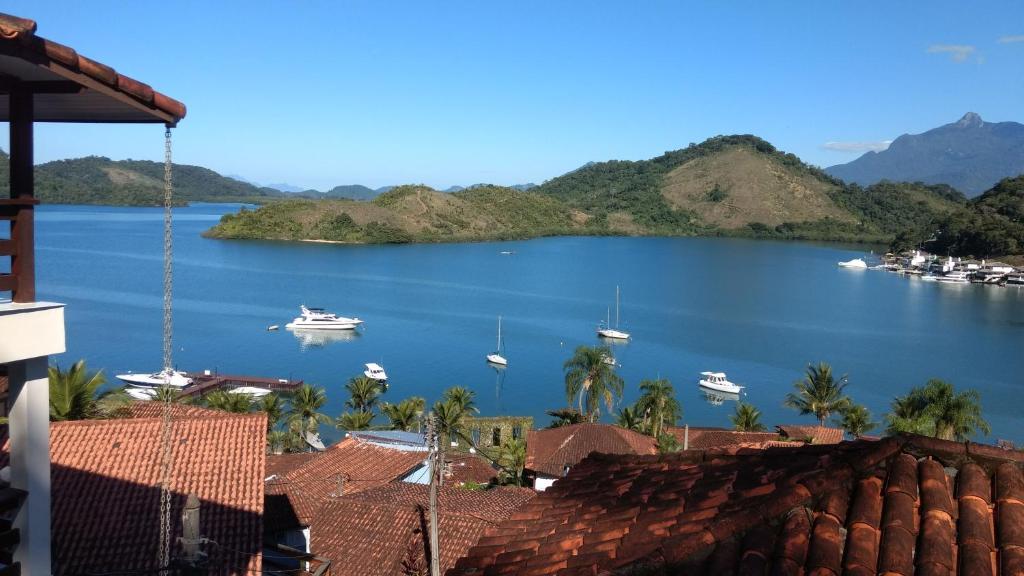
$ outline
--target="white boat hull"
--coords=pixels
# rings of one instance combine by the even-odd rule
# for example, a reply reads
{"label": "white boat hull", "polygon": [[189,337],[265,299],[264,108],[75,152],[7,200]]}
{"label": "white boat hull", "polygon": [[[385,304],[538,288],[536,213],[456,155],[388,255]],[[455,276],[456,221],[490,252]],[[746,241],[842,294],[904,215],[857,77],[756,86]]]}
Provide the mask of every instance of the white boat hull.
{"label": "white boat hull", "polygon": [[744,388],[745,387],[729,383],[723,383],[709,382],[706,380],[699,380],[699,386],[703,388],[729,394],[737,395],[741,393]]}
{"label": "white boat hull", "polygon": [[163,372],[159,373],[151,374],[140,373],[136,374],[132,373],[115,375],[119,380],[137,387],[152,388],[165,386],[169,386],[177,388],[182,388],[191,384],[193,380],[186,376],[181,372],[174,372],[169,375]]}
{"label": "white boat hull", "polygon": [[253,398],[259,398],[270,394],[271,390],[263,388],[247,386],[242,386],[228,390],[229,393],[234,394],[245,394],[250,396]]}
{"label": "white boat hull", "polygon": [[291,329],[316,330],[355,330],[363,321],[356,319],[341,319],[329,322],[325,321],[307,321],[302,318],[296,318],[284,327]]}
{"label": "white boat hull", "polygon": [[494,364],[503,366],[507,366],[507,359],[502,356],[498,354],[488,354],[486,357],[487,362]]}
{"label": "white boat hull", "polygon": [[625,340],[630,338],[630,334],[625,332],[613,329],[599,329],[597,332],[598,336],[605,338]]}
{"label": "white boat hull", "polygon": [[843,262],[839,262],[838,265],[840,267],[854,269],[867,269],[868,267],[867,263],[862,259],[854,259],[849,261]]}

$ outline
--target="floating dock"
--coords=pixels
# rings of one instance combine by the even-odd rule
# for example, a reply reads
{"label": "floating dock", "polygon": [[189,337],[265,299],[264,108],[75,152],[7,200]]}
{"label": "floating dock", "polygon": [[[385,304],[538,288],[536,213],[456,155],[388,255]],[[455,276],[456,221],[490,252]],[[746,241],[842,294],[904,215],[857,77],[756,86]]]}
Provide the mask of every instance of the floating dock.
{"label": "floating dock", "polygon": [[203,372],[201,373],[186,373],[187,377],[192,379],[193,384],[183,389],[181,395],[188,397],[198,397],[210,391],[221,389],[229,390],[234,388],[246,386],[251,387],[266,388],[276,392],[291,393],[304,384],[303,380],[269,378],[252,376],[230,375]]}

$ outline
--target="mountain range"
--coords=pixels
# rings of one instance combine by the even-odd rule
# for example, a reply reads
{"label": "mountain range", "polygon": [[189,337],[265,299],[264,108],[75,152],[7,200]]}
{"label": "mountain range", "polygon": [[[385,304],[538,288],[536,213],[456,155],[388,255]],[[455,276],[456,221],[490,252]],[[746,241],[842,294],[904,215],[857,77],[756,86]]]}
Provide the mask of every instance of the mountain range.
{"label": "mountain range", "polygon": [[883,180],[898,181],[918,181],[932,184],[945,183],[970,196],[975,196],[990,188],[1002,179],[1024,173],[1024,125],[1016,122],[985,122],[977,113],[969,112],[958,121],[916,135],[904,134],[893,140],[887,149],[878,152],[870,151],[849,163],[829,167],[825,170],[831,175],[851,183],[869,185]]}

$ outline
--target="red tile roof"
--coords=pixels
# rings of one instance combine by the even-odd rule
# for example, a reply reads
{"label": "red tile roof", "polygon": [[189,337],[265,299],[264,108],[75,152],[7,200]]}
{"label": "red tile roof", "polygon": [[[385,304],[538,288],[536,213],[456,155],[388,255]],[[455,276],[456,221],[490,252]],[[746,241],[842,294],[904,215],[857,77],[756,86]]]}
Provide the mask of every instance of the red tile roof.
{"label": "red tile roof", "polygon": [[320,455],[320,452],[298,452],[294,453],[272,454],[266,455],[266,465],[265,478],[270,479],[274,477],[283,477],[287,474],[306,464]]}
{"label": "red tile roof", "polygon": [[1024,574],[1024,453],[973,443],[954,443],[914,435],[880,440],[742,451],[733,457],[693,451],[662,456],[593,455],[479,541],[447,574],[463,576],[487,574],[560,575],[619,573],[668,574],[890,574]]}
{"label": "red tile roof", "polygon": [[[133,401],[126,405],[123,410],[119,409],[117,416],[129,418],[162,418],[164,403],[156,401]],[[227,412],[189,404],[171,403],[171,413],[173,418],[220,416],[227,414]]]}
{"label": "red tile roof", "polygon": [[[54,574],[149,570],[156,568],[161,470],[161,419],[116,419],[51,423],[52,541],[53,568]],[[175,541],[180,534],[181,509],[188,494],[193,493],[199,497],[203,535],[216,543],[205,546],[215,570],[236,575],[261,568],[265,422],[261,415],[220,414],[215,417],[177,419],[173,421],[172,523]]]}
{"label": "red tile roof", "polygon": [[267,530],[273,532],[290,529],[297,525],[309,525],[317,510],[336,495],[341,475],[344,495],[381,486],[399,479],[424,463],[427,457],[427,451],[399,450],[385,447],[353,438],[346,438],[283,476],[266,482],[267,502]]}
{"label": "red tile roof", "polygon": [[528,431],[526,469],[552,476],[563,476],[565,466],[574,466],[592,452],[599,452],[611,454],[653,454],[657,452],[654,438],[616,426],[593,423],[582,423],[562,427]]}
{"label": "red tile roof", "polygon": [[447,479],[458,486],[469,482],[481,484],[487,484],[497,479],[498,471],[489,461],[478,455],[459,453],[445,453]]}
{"label": "red tile roof", "polygon": [[[312,553],[332,560],[331,573],[335,576],[369,576],[420,573],[415,570],[429,566],[426,530],[428,523],[428,486],[420,484],[396,483],[335,499],[320,509],[310,530]],[[530,489],[496,488],[488,490],[471,490],[446,486],[439,491],[440,562],[442,571],[447,570],[489,529],[493,528],[536,494]]]}
{"label": "red tile roof", "polygon": [[843,441],[844,437],[844,433],[842,429],[823,426],[805,425],[779,425],[775,427],[781,435],[791,440],[804,441],[810,439],[810,443],[815,444],[836,444]]}
{"label": "red tile roof", "polygon": [[[0,13],[0,45],[5,53],[11,53],[36,63],[68,72],[73,79],[77,73],[96,83],[95,87],[102,87],[124,95],[146,108],[158,111],[169,116],[175,122],[183,118],[186,114],[185,104],[154,90],[149,85],[119,73],[110,67],[78,54],[74,49],[36,35],[37,26],[35,21]],[[44,101],[41,107],[45,107]]]}
{"label": "red tile roof", "polygon": [[[697,427],[689,427],[688,441],[689,450],[701,450],[737,446],[747,446],[755,444],[778,441],[781,436],[776,432],[745,432],[721,428]],[[665,430],[676,438],[681,448],[684,444],[686,433],[684,427],[669,427]]]}

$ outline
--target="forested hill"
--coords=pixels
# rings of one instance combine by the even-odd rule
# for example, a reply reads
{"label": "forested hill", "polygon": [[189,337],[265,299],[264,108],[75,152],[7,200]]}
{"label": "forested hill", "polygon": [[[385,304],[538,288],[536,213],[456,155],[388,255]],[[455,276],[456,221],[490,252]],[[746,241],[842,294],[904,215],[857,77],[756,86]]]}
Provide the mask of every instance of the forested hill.
{"label": "forested hill", "polygon": [[922,225],[959,207],[965,200],[962,195],[947,186],[881,183],[867,188],[849,186],[818,168],[806,164],[793,154],[784,153],[754,135],[719,136],[649,160],[593,162],[532,189],[537,193],[549,195],[592,217],[591,227],[605,227],[612,233],[663,234],[723,234],[783,238],[888,242],[894,235],[910,226]]}
{"label": "forested hill", "polygon": [[[147,206],[162,205],[163,199],[164,163],[140,160],[127,160],[115,161],[105,157],[91,156],[82,158],[55,161],[35,166],[35,193],[43,202],[67,204],[97,204]],[[284,196],[279,191],[267,188],[261,188],[219,174],[209,169],[193,165],[173,164],[174,195],[179,203],[194,201],[227,202],[232,201],[258,201]],[[8,155],[0,150],[0,197],[8,196]]]}

